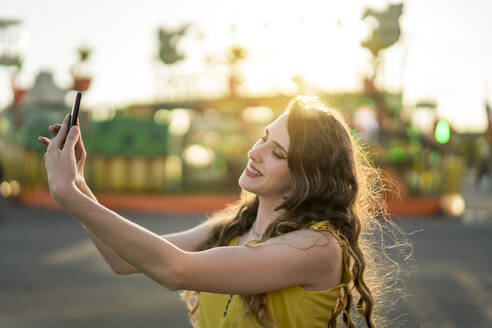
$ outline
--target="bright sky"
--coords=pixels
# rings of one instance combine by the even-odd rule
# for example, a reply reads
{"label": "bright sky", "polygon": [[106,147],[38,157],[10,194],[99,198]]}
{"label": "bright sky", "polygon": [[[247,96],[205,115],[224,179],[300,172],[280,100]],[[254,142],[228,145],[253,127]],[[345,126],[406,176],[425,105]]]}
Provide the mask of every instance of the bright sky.
{"label": "bright sky", "polygon": [[[381,8],[392,1],[266,1],[262,0],[234,1],[211,0],[207,1],[183,0],[176,2],[141,0],[70,0],[29,1],[25,0],[1,0],[0,5],[1,18],[14,18],[23,20],[20,48],[25,59],[19,83],[25,87],[31,86],[35,76],[42,68],[54,72],[55,80],[60,87],[68,87],[70,83],[69,67],[76,59],[76,49],[84,43],[94,49],[90,63],[94,79],[91,87],[84,97],[85,104],[93,107],[152,101],[167,96],[162,83],[168,71],[156,59],[157,38],[156,29],[160,26],[175,27],[188,22],[195,24],[191,34],[181,45],[188,57],[176,70],[184,74],[201,74],[195,85],[207,85],[211,94],[224,91],[224,87],[215,85],[224,81],[211,79],[221,68],[209,69],[204,63],[204,57],[212,55],[219,59],[232,42],[238,42],[249,50],[249,59],[244,66],[244,74],[248,84],[246,92],[251,94],[278,91],[296,91],[292,78],[296,74],[300,74],[313,85],[328,91],[360,90],[360,78],[368,70],[370,55],[359,45],[368,32],[368,24],[359,19],[366,6]],[[385,53],[386,63],[381,83],[392,91],[403,88],[405,102],[411,105],[420,99],[435,99],[439,103],[438,112],[441,117],[450,119],[458,130],[482,130],[487,126],[483,103],[485,99],[492,100],[492,1],[482,0],[410,0],[406,1],[401,23],[403,34],[401,40]],[[4,108],[11,100],[8,69],[0,66],[0,106]],[[237,27],[234,36],[229,28],[233,23]]]}

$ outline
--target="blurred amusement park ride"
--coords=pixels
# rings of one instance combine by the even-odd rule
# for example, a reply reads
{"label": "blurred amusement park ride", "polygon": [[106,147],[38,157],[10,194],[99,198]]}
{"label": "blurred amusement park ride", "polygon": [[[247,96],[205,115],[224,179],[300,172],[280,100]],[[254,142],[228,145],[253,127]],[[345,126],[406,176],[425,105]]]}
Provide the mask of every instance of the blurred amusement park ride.
{"label": "blurred amusement park ride", "polygon": [[[220,201],[207,200],[210,207],[196,208],[200,210],[213,210],[237,198],[240,190],[237,182],[248,161],[247,152],[262,134],[265,126],[282,113],[294,94],[257,97],[244,97],[237,91],[240,80],[237,64],[246,56],[240,47],[232,46],[228,59],[230,73],[228,80],[228,94],[212,99],[189,97],[177,100],[132,105],[122,108],[103,108],[93,109],[82,106],[79,116],[81,130],[87,152],[85,175],[87,183],[103,203],[119,198],[122,208],[143,210],[135,200],[155,199],[148,210],[163,209],[156,204],[166,203],[170,210],[172,203],[162,201],[166,198],[176,200],[178,195],[194,197],[183,209],[193,210],[192,204],[202,195],[211,195]],[[381,168],[386,185],[385,195],[390,214],[433,214],[441,211],[454,216],[462,215],[465,207],[461,191],[462,179],[468,167],[474,165],[480,156],[480,143],[485,141],[489,146],[492,139],[492,116],[488,107],[489,127],[485,133],[458,134],[449,123],[437,117],[435,102],[425,100],[411,108],[403,107],[401,93],[390,93],[375,87],[376,74],[380,63],[379,52],[397,41],[400,33],[398,19],[402,11],[402,5],[391,5],[386,12],[365,11],[363,18],[371,15],[383,22],[362,45],[371,51],[374,61],[373,75],[364,79],[364,87],[361,92],[343,93],[319,93],[321,100],[329,106],[340,110],[351,127],[353,134],[364,146],[375,165]],[[21,57],[0,50],[0,64],[11,70],[12,103],[0,111],[0,192],[3,197],[29,204],[39,204],[49,197],[43,155],[46,148],[36,138],[41,135],[49,136],[48,126],[63,119],[76,91],[86,91],[90,88],[91,77],[86,65],[91,50],[83,47],[78,50],[79,60],[69,69],[74,81],[67,91],[56,86],[49,71],[39,73],[32,88],[23,91],[16,84],[16,75],[22,65]],[[159,29],[159,56],[163,63],[170,65],[183,58],[176,50],[173,34]],[[0,30],[19,25],[18,21],[0,20]],[[188,27],[184,27],[174,33],[182,36]]]}

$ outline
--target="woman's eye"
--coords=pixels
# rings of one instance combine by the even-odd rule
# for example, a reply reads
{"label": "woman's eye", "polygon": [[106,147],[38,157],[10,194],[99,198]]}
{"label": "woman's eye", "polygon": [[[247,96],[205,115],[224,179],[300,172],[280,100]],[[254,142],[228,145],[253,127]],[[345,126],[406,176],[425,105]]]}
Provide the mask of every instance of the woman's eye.
{"label": "woman's eye", "polygon": [[272,150],[273,155],[278,158],[281,159],[282,159],[284,158],[280,155],[279,155],[273,151]]}
{"label": "woman's eye", "polygon": [[[280,159],[284,159],[284,157],[281,157],[283,156],[278,154],[274,151],[272,151],[272,153],[276,158]],[[266,142],[267,140],[267,136],[264,136],[260,138],[263,142]]]}

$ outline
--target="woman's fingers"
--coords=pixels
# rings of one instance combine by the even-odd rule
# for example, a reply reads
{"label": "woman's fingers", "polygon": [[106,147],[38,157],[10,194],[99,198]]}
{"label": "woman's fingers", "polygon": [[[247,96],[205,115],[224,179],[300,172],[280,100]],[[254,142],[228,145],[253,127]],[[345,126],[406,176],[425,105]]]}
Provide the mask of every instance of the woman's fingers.
{"label": "woman's fingers", "polygon": [[57,132],[51,124],[48,128],[48,129],[53,136],[56,136]]}
{"label": "woman's fingers", "polygon": [[59,131],[61,126],[59,124],[49,125],[49,130],[53,136],[56,136],[57,135]]}
{"label": "woman's fingers", "polygon": [[[81,157],[85,156],[85,149],[82,138],[79,138],[75,147],[76,152],[79,156],[77,157]],[[62,125],[58,124],[53,124],[48,127],[49,130],[51,134],[55,137],[57,136],[60,131],[62,127]],[[43,137],[39,137],[38,139],[42,142],[47,145],[49,144],[51,140],[47,138]],[[80,122],[79,123],[79,119],[77,119],[76,125],[79,126]]]}
{"label": "woman's fingers", "polygon": [[45,137],[40,136],[39,135],[38,140],[41,142],[47,146],[48,146],[51,140]]}
{"label": "woman's fingers", "polygon": [[[85,159],[85,155],[86,155],[84,144],[82,138],[80,137],[77,142],[75,146],[75,153],[78,161],[80,159]],[[61,128],[61,124],[54,124],[49,126],[49,130],[53,136],[56,136],[59,132]],[[76,125],[79,126],[80,122],[79,123],[79,119],[77,119]]]}
{"label": "woman's fingers", "polygon": [[65,141],[65,136],[66,136],[68,132],[68,128],[70,120],[70,114],[67,114],[63,121],[63,122],[58,134],[53,138],[54,146],[56,146],[56,148],[61,150]]}
{"label": "woman's fingers", "polygon": [[75,127],[71,128],[69,131],[62,149],[62,154],[67,154],[72,157],[75,156],[75,145],[77,144],[78,140],[80,137],[79,128],[75,126]]}
{"label": "woman's fingers", "polygon": [[[62,125],[57,123],[55,124],[49,125],[48,129],[53,136],[56,137],[60,130],[62,126]],[[47,138],[39,135],[38,140],[47,146],[51,143],[52,139]],[[80,139],[77,146],[83,148],[83,144],[81,138]],[[77,118],[77,125],[79,125],[79,122]]]}

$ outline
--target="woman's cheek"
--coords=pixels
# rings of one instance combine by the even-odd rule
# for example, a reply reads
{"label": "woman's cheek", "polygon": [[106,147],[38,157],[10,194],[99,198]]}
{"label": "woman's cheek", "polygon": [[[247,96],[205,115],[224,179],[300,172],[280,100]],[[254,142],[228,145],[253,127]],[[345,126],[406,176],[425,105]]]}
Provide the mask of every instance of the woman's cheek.
{"label": "woman's cheek", "polygon": [[275,177],[276,181],[279,181],[279,186],[282,191],[290,187],[290,175],[289,170],[284,167],[277,168],[279,167],[275,168],[273,172],[277,172]]}

